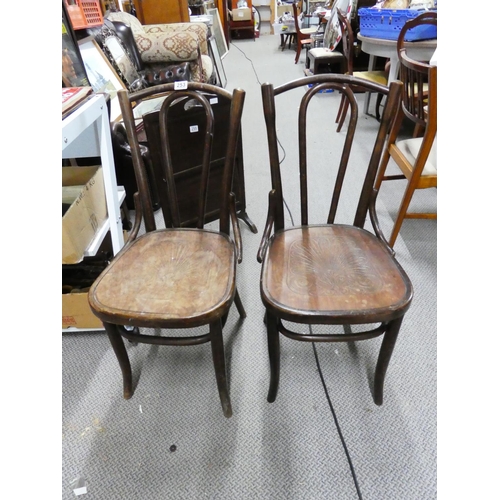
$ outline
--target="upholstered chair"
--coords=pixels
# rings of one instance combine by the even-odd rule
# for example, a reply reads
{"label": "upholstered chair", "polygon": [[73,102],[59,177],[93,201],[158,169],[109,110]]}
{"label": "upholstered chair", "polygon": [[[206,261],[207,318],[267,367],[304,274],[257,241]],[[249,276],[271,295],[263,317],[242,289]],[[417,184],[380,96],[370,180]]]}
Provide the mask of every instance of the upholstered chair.
{"label": "upholstered chair", "polygon": [[166,66],[188,61],[190,66],[191,81],[209,83],[214,73],[214,67],[208,51],[208,29],[206,24],[197,22],[144,25],[134,16],[125,12],[109,12],[105,17],[113,22],[118,21],[130,26],[140,57],[145,69],[160,69]]}

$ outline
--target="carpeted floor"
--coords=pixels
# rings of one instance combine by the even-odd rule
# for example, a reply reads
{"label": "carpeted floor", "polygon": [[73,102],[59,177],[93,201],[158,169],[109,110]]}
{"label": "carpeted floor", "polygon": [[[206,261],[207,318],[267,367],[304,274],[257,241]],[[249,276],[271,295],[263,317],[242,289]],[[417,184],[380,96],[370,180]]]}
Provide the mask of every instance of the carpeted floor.
{"label": "carpeted floor", "polygon": [[[258,39],[235,41],[223,61],[229,88],[240,87],[247,91],[242,127],[243,133],[247,212],[260,231],[255,235],[242,223],[244,258],[238,269],[238,288],[248,316],[241,322],[235,308],[231,310],[224,334],[234,417],[225,420],[220,407],[209,344],[183,348],[127,345],[137,386],[133,398],[123,400],[120,369],[104,332],[67,333],[62,336],[62,500],[74,498],[73,480],[80,478],[88,486],[84,499],[115,500],[212,499],[254,499],[427,500],[437,498],[436,459],[436,267],[437,223],[431,220],[405,220],[395,247],[397,258],[413,282],[415,296],[404,323],[386,378],[384,406],[377,408],[372,399],[372,377],[380,343],[379,339],[351,344],[304,344],[282,338],[281,383],[276,403],[266,403],[269,374],[266,337],[259,291],[260,265],[255,261],[267,210],[267,196],[270,186],[268,155],[259,84],[268,81],[277,85],[304,75],[305,50],[295,66],[293,50],[280,51],[277,36],[262,36]],[[316,148],[321,177],[316,181],[311,212],[324,218],[331,191],[328,167],[336,138],[333,125],[339,102],[337,94],[323,94],[314,101]],[[381,225],[389,232],[405,185],[398,181],[383,184],[378,203]],[[297,185],[296,158],[292,149],[297,135],[291,115],[297,108],[289,104],[290,121],[278,131],[286,156],[283,166],[287,185]],[[353,164],[366,162],[368,152],[363,146],[363,135],[374,131],[378,123],[372,116],[360,116],[360,144],[353,153]],[[415,195],[414,208],[435,210],[437,190],[426,190]],[[340,218],[355,204],[356,166],[348,179],[353,195],[342,201]],[[295,218],[299,217],[296,193],[287,199]]]}

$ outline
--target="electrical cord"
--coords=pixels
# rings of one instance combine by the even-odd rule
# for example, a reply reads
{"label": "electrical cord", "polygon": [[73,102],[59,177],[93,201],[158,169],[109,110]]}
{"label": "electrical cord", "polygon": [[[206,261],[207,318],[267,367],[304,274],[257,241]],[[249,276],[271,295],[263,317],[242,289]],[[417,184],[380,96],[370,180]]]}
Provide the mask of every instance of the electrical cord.
{"label": "electrical cord", "polygon": [[[350,468],[354,483],[358,496],[359,500],[362,500],[362,496],[360,488],[358,483],[357,478],[351,458],[345,440],[341,431],[340,425],[330,397],[328,391],[323,375],[320,364],[315,342],[312,343],[312,344],[318,370],[323,387],[335,424],[338,433]],[[310,324],[309,329],[312,335],[312,329]]]}
{"label": "electrical cord", "polygon": [[[247,56],[245,52],[232,42],[231,41],[231,45],[232,45],[243,54],[243,55],[250,63],[254,72],[257,81],[259,85],[262,85],[259,78],[255,68],[252,60]],[[277,141],[280,147],[283,152],[283,157],[279,162],[280,166],[286,157],[286,152],[284,148],[279,140],[277,137]],[[285,199],[284,198],[284,203],[287,209],[289,214],[292,221],[292,225],[294,225],[293,222],[293,218],[290,210],[287,204]]]}
{"label": "electrical cord", "polygon": [[[362,500],[361,490],[360,490],[353,464],[344,438],[340,426],[335,410],[331,401],[321,368],[315,342],[313,342],[312,345],[318,370],[326,397],[335,423],[336,428],[340,438],[351,472],[359,500]],[[245,52],[231,42],[234,47],[238,49],[251,64],[258,83],[262,85],[259,79],[252,60],[245,54]],[[291,211],[285,199],[283,197],[283,201],[290,217],[291,225],[295,225]],[[278,138],[277,141],[283,152],[283,157],[280,161],[280,166],[286,156],[286,152]],[[312,335],[312,328],[310,324],[309,327],[310,332]]]}

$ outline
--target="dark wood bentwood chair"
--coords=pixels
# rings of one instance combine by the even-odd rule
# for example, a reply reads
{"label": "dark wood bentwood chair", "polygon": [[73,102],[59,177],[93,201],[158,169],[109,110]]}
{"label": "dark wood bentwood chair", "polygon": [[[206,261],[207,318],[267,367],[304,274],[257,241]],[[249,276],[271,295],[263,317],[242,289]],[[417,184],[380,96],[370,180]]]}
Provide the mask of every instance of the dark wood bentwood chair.
{"label": "dark wood bentwood chair", "polygon": [[[408,212],[409,206],[416,189],[437,188],[437,67],[409,58],[404,43],[404,38],[407,31],[412,28],[423,25],[437,25],[437,13],[429,12],[420,15],[406,23],[402,29],[398,41],[398,52],[400,64],[400,78],[403,83],[403,98],[388,139],[382,158],[375,185],[376,189],[380,189],[382,181],[389,180],[407,179],[407,184],[389,240],[389,245],[393,247],[405,218],[414,218],[437,219],[437,213],[430,213]],[[403,122],[406,118],[415,124],[414,137],[397,141]],[[394,175],[386,175],[386,168],[391,157],[403,173]],[[420,129],[424,131],[423,136],[418,137]]]}
{"label": "dark wood bentwood chair", "polygon": [[[384,71],[376,70],[368,71],[354,71],[354,34],[349,21],[338,8],[337,13],[341,30],[342,40],[342,48],[347,66],[346,74],[350,75],[384,85],[388,85],[388,74]],[[343,95],[336,119],[335,123],[338,123],[337,132],[341,130],[349,107],[347,100]],[[380,108],[383,96],[384,95],[378,92],[375,109],[376,119],[380,121]],[[353,88],[354,93],[362,93],[361,89]]]}
{"label": "dark wood bentwood chair", "polygon": [[[384,379],[404,315],[410,306],[413,292],[410,280],[394,257],[379,228],[375,205],[376,195],[373,185],[384,142],[401,97],[401,82],[392,82],[389,88],[368,81],[345,75],[323,74],[299,79],[274,88],[272,84],[266,83],[261,86],[270,157],[271,183],[268,216],[257,258],[262,263],[261,278],[261,297],[266,310],[266,321],[271,374],[267,401],[274,402],[278,391],[280,364],[280,334],[295,340],[309,342],[342,342],[370,339],[383,335],[374,381],[374,402],[382,405]],[[346,137],[338,151],[340,159],[329,212],[325,224],[313,224],[309,221],[308,176],[308,148],[314,150],[314,134],[306,134],[308,107],[317,92],[324,89],[336,89],[344,95],[351,109]],[[358,108],[352,87],[387,95],[387,101],[367,167],[353,224],[334,223],[358,120]],[[313,85],[302,95],[298,109],[298,173],[300,189],[300,225],[285,228],[284,196],[280,168],[277,132],[284,124],[278,124],[276,100],[286,101],[287,107],[297,109],[293,101],[295,89],[305,87],[309,84]],[[344,325],[344,333],[313,333],[313,325]],[[368,212],[374,229],[374,233],[363,228]],[[300,332],[292,331],[289,322],[309,327]],[[357,325],[363,332],[351,332],[350,325]],[[318,118],[309,112],[311,128]],[[326,156],[332,158],[335,151],[331,147]],[[365,136],[362,147],[367,147]],[[332,172],[337,168],[331,165]]]}
{"label": "dark wood bentwood chair", "polygon": [[[184,346],[210,342],[219,394],[225,417],[231,417],[232,411],[227,382],[222,331],[230,308],[234,301],[241,317],[245,317],[245,312],[236,288],[235,279],[237,261],[241,261],[241,241],[236,214],[234,196],[230,191],[234,160],[237,148],[245,91],[238,89],[232,93],[208,84],[188,83],[187,90],[174,90],[176,84],[165,84],[146,89],[129,95],[125,90],[117,92],[130,146],[139,191],[134,196],[136,203],[136,216],[129,240],[91,287],[89,294],[89,301],[92,311],[103,323],[122,370],[125,400],[133,395],[131,367],[123,339],[150,344]],[[205,143],[198,199],[192,202],[198,204],[198,217],[196,228],[181,227],[170,153],[169,134],[169,108],[183,98],[187,104],[199,106],[206,112],[205,124],[192,133]],[[167,190],[172,222],[163,229],[157,229],[148,188],[148,179],[141,154],[131,103],[166,94],[160,112],[160,132],[162,137],[163,173],[163,184],[157,188]],[[205,209],[214,123],[210,100],[213,97],[231,100],[230,123],[225,159],[221,199],[219,231],[204,229]],[[189,336],[166,336],[143,334],[138,328],[181,329],[198,327],[208,325],[208,333]],[[146,230],[145,234],[138,236],[142,218]],[[230,222],[233,228],[234,240],[230,237]]]}

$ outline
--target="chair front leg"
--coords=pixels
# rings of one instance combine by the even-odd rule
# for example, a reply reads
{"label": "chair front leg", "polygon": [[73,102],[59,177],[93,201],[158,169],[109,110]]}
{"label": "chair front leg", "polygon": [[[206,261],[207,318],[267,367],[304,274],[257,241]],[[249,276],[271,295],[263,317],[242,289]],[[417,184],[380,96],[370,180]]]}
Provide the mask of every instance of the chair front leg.
{"label": "chair front leg", "polygon": [[222,323],[220,319],[210,324],[210,330],[212,354],[216,378],[219,394],[224,416],[228,418],[232,416],[232,409],[229,394],[227,381],[225,357],[224,350],[222,330]]}
{"label": "chair front leg", "polygon": [[130,399],[133,394],[131,364],[121,335],[117,326],[109,323],[103,322],[103,324],[114,351],[119,363],[120,368],[122,372],[123,382],[123,394],[125,399]]}
{"label": "chair front leg", "polygon": [[383,402],[383,391],[384,381],[387,370],[395,345],[403,319],[403,316],[388,323],[387,329],[384,335],[380,350],[375,372],[374,387],[374,403],[381,406]]}
{"label": "chair front leg", "polygon": [[237,289],[236,290],[235,295],[234,302],[237,308],[239,314],[242,319],[245,318],[246,318],[246,312],[245,310],[242,302]]}
{"label": "chair front leg", "polygon": [[267,310],[265,320],[267,328],[268,344],[268,348],[270,363],[270,382],[267,401],[271,403],[275,401],[277,394],[279,383],[280,359],[280,345],[279,340],[278,319]]}

